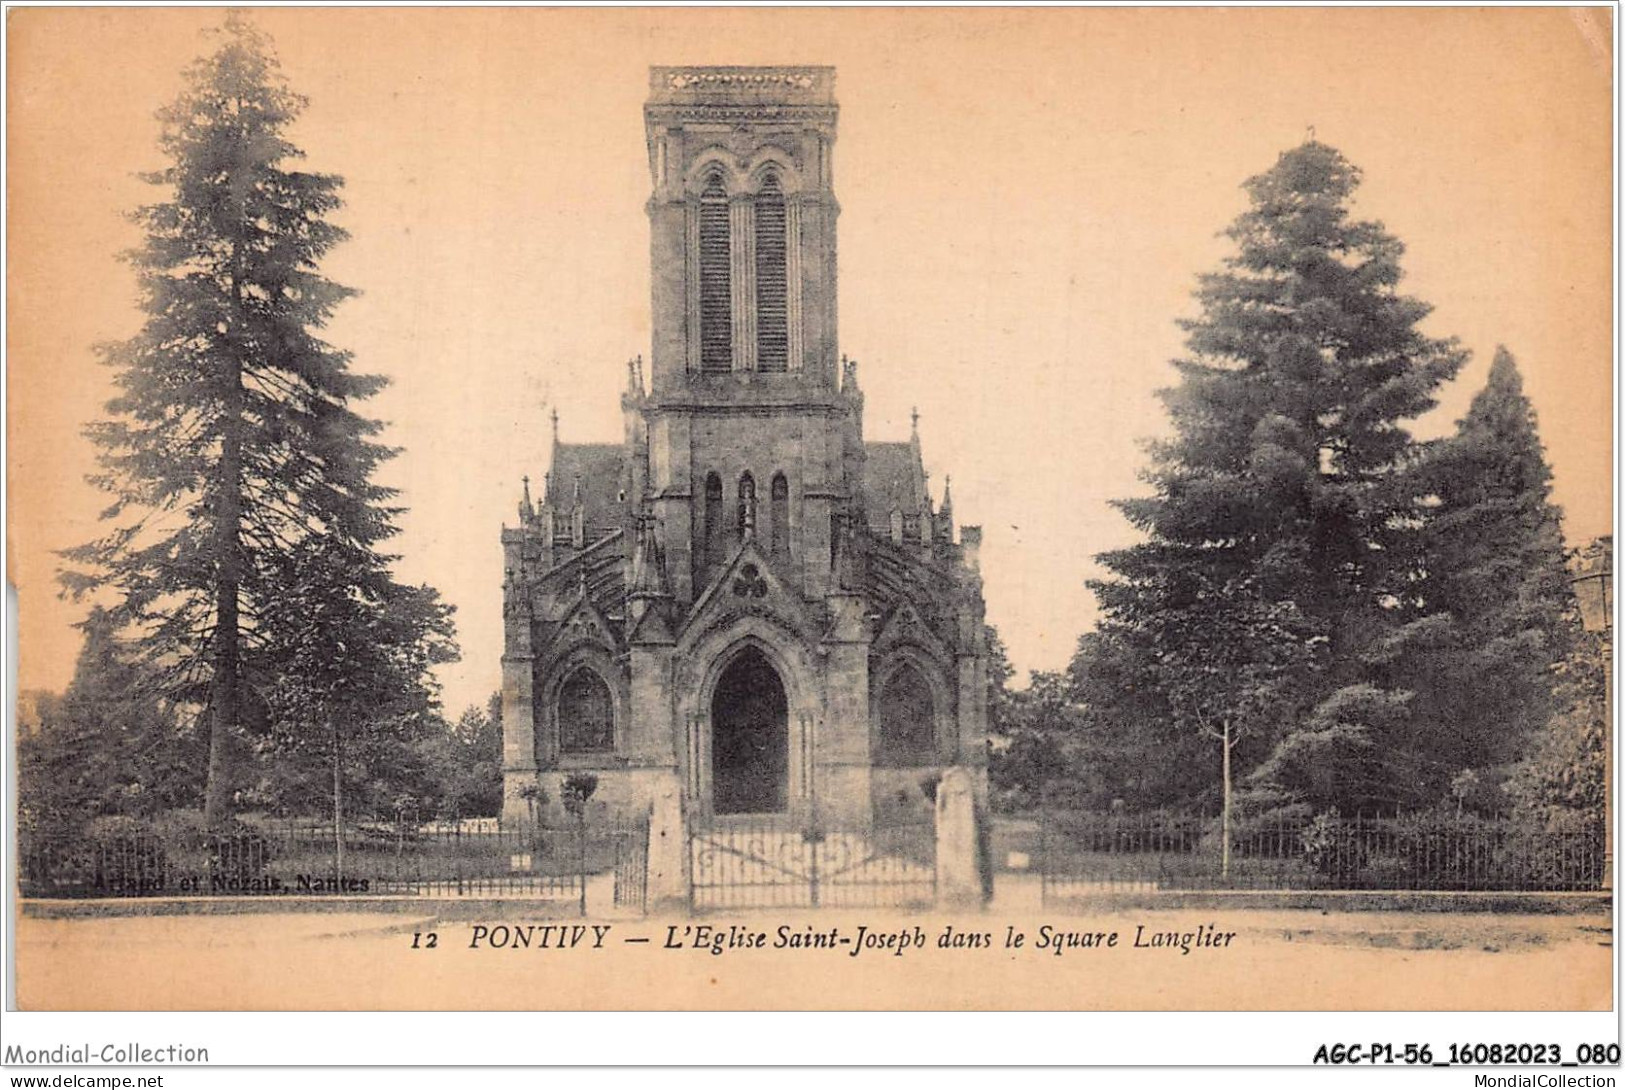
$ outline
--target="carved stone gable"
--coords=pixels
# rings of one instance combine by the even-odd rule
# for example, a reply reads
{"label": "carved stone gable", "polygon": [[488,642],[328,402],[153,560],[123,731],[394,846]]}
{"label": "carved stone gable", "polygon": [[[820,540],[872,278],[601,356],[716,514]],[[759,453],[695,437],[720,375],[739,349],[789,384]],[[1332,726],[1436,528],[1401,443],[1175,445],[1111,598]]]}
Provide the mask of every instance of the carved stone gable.
{"label": "carved stone gable", "polygon": [[643,612],[631,616],[628,632],[627,642],[633,646],[668,645],[675,641],[670,627],[665,618],[665,610],[660,602],[653,604],[639,604]]}
{"label": "carved stone gable", "polygon": [[876,648],[885,648],[905,644],[921,647],[940,659],[952,659],[951,649],[925,620],[922,614],[913,603],[905,600],[897,605],[882,627],[875,641]]}
{"label": "carved stone gable", "polygon": [[586,596],[579,596],[559,626],[553,642],[555,650],[581,643],[597,643],[613,649],[617,647],[618,643],[612,626]]}
{"label": "carved stone gable", "polygon": [[810,640],[816,639],[818,630],[806,605],[795,591],[781,581],[756,543],[749,540],[741,544],[730,562],[723,566],[711,584],[698,599],[682,627],[685,636],[726,623],[742,615],[762,616],[799,633]]}

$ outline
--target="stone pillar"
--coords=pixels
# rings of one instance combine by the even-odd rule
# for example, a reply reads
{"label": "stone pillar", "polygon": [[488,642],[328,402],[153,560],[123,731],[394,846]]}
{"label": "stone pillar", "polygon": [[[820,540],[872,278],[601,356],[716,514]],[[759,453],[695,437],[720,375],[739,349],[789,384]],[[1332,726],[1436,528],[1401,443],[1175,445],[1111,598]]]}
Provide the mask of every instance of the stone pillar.
{"label": "stone pillar", "polygon": [[801,371],[804,365],[805,341],[802,312],[803,285],[801,255],[802,246],[800,198],[792,196],[786,206],[786,227],[787,247],[786,258],[788,357],[788,370]]}
{"label": "stone pillar", "polygon": [[536,768],[533,680],[534,659],[528,654],[507,654],[502,659],[503,684],[502,695],[504,793],[502,823],[512,826],[528,820],[529,812],[525,801],[518,793],[525,784],[534,782]]}
{"label": "stone pillar", "polygon": [[701,368],[701,301],[699,269],[700,238],[698,201],[690,200],[686,204],[684,225],[685,243],[683,271],[684,341],[686,371],[699,372]]}
{"label": "stone pillar", "polygon": [[976,796],[972,777],[966,769],[955,766],[945,771],[937,788],[935,815],[936,835],[936,890],[938,906],[961,909],[979,907],[983,904],[982,870],[976,812]]}
{"label": "stone pillar", "polygon": [[698,715],[688,715],[683,723],[684,751],[679,767],[686,813],[691,816],[705,814],[708,809],[711,789],[710,776],[711,755],[708,720]]}
{"label": "stone pillar", "polygon": [[650,912],[668,912],[686,907],[688,896],[688,850],[682,803],[677,785],[673,783],[658,791],[651,803],[646,883],[646,895]]}
{"label": "stone pillar", "polygon": [[648,205],[651,234],[651,301],[653,317],[651,356],[651,386],[656,390],[666,391],[679,385],[689,367],[698,368],[697,276],[698,218],[693,201],[684,201],[680,189],[663,196],[659,189]]}
{"label": "stone pillar", "polygon": [[630,700],[631,714],[623,746],[624,755],[636,766],[670,769],[675,783],[678,769],[678,729],[672,718],[672,706],[669,694],[671,671],[671,649],[669,644],[638,643],[629,650]]}
{"label": "stone pillar", "polygon": [[815,369],[821,383],[833,385],[838,346],[836,305],[837,299],[837,272],[835,248],[835,220],[837,211],[834,198],[826,193],[805,194],[799,204],[802,244],[799,260],[804,291],[801,303],[804,366]]}
{"label": "stone pillar", "polygon": [[754,207],[747,196],[738,196],[730,203],[731,233],[731,281],[733,356],[733,370],[756,370],[756,325],[754,219]]}
{"label": "stone pillar", "polygon": [[831,589],[831,516],[845,477],[839,428],[803,425],[799,446],[799,503],[793,506],[793,558],[800,568],[802,592],[808,599],[822,599]]}
{"label": "stone pillar", "polygon": [[789,775],[788,810],[793,820],[805,824],[826,811],[818,807],[818,795],[820,784],[817,774],[818,748],[818,720],[810,713],[803,711],[798,714],[793,709],[788,726],[789,744],[788,771]]}
{"label": "stone pillar", "polygon": [[540,517],[541,529],[540,534],[539,563],[542,571],[546,571],[554,565],[555,559],[556,514],[555,509],[545,502]]}
{"label": "stone pillar", "polygon": [[957,722],[952,741],[954,762],[973,768],[979,776],[985,772],[987,739],[986,710],[987,695],[984,660],[977,655],[961,653],[957,659]]}
{"label": "stone pillar", "polygon": [[652,417],[650,433],[650,459],[657,529],[665,562],[668,588],[680,606],[688,605],[694,597],[694,570],[697,558],[693,550],[700,527],[700,509],[703,505],[703,481],[695,482],[691,450],[691,419],[681,413],[662,413]]}
{"label": "stone pillar", "polygon": [[869,634],[862,614],[863,600],[854,596],[832,596],[829,600],[835,619],[823,645],[824,702],[821,716],[813,719],[812,762],[819,813],[833,820],[867,825],[872,818],[869,694]]}

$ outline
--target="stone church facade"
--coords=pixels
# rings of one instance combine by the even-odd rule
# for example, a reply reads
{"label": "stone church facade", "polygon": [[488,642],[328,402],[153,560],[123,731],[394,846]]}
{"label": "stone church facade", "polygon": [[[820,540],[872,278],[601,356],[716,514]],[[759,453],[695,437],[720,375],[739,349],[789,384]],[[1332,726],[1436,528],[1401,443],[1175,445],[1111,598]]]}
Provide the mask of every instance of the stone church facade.
{"label": "stone church facade", "polygon": [[743,813],[866,824],[926,813],[936,777],[949,766],[969,769],[978,794],[985,792],[986,660],[977,527],[956,528],[947,485],[935,501],[924,470],[917,422],[907,441],[866,441],[857,367],[839,354],[836,307],[836,219],[831,160],[837,121],[832,68],[653,68],[645,116],[651,180],[652,358],[629,363],[620,442],[563,443],[555,412],[551,466],[537,501],[526,484],[517,527],[505,527],[503,698],[505,821],[525,818],[540,788],[556,812],[565,778],[582,771],[598,778],[593,807],[628,815],[674,799],[692,819]]}

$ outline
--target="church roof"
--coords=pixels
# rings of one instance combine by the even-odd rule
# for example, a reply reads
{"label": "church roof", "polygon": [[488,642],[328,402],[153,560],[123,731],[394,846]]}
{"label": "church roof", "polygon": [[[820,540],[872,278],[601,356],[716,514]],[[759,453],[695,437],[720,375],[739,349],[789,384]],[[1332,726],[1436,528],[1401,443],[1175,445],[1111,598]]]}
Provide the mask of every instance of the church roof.
{"label": "church roof", "polygon": [[912,441],[896,442],[869,442],[865,443],[865,460],[864,481],[866,514],[870,528],[889,531],[891,511],[895,508],[906,514],[918,513],[925,490],[923,469],[917,448]]}
{"label": "church roof", "polygon": [[576,483],[579,478],[587,541],[594,540],[610,530],[623,528],[626,505],[624,490],[626,485],[624,447],[620,444],[577,444],[555,443],[545,502],[565,516],[573,509]]}

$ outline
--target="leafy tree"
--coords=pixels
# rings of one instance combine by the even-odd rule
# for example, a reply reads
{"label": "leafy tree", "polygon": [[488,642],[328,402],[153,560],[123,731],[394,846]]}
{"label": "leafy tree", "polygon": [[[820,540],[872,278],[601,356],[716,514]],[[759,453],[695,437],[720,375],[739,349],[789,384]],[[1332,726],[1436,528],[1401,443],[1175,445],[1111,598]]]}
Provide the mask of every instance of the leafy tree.
{"label": "leafy tree", "polygon": [[[1611,720],[1609,672],[1612,668],[1612,631],[1584,632],[1575,611],[1566,617],[1570,627],[1567,655],[1554,666],[1553,715],[1535,737],[1508,783],[1508,792],[1522,817],[1549,824],[1573,820],[1594,824],[1607,814],[1607,765]],[[1602,537],[1577,553],[1582,571],[1612,571],[1612,538]]]}
{"label": "leafy tree", "polygon": [[1610,668],[1607,642],[1595,635],[1578,636],[1569,654],[1557,667],[1556,712],[1534,740],[1529,756],[1519,765],[1508,786],[1518,808],[1528,814],[1548,817],[1558,814],[1576,814],[1596,820],[1606,812],[1606,755],[1609,742],[1609,711],[1606,698],[1605,671]]}
{"label": "leafy tree", "polygon": [[142,816],[177,807],[196,805],[201,798],[203,744],[198,732],[182,730],[173,713],[154,694],[141,669],[127,661],[118,647],[110,614],[95,608],[81,627],[86,635],[71,684],[62,696],[42,696],[36,704],[34,724],[19,731],[19,781],[20,811],[25,823],[49,829],[66,829],[102,815]]}
{"label": "leafy tree", "polygon": [[1437,501],[1424,522],[1426,564],[1418,584],[1425,612],[1380,642],[1370,655],[1389,684],[1415,693],[1409,711],[1413,747],[1430,759],[1417,773],[1436,792],[1446,779],[1468,769],[1489,769],[1513,759],[1553,711],[1552,667],[1565,653],[1571,624],[1564,614],[1572,605],[1564,561],[1559,511],[1550,501],[1550,473],[1515,360],[1503,347],[1497,351],[1486,386],[1476,396],[1454,435],[1431,448],[1418,473]]}
{"label": "leafy tree", "polygon": [[1074,700],[1066,674],[1035,670],[1026,689],[1006,691],[1000,703],[1000,729],[990,760],[989,779],[997,809],[1015,812],[1034,810],[1046,805],[1067,806],[1086,805],[1088,765],[1078,759],[1084,729],[1082,710]]}
{"label": "leafy tree", "polygon": [[1073,695],[1084,710],[1093,745],[1079,757],[1101,772],[1109,786],[1103,802],[1143,811],[1214,796],[1219,785],[1213,775],[1212,746],[1206,735],[1176,720],[1166,693],[1157,685],[1156,662],[1147,633],[1118,625],[1083,635],[1067,670]]}
{"label": "leafy tree", "polygon": [[448,816],[498,816],[503,803],[501,693],[494,693],[484,709],[469,706],[454,724],[446,724],[420,743],[421,759],[433,772],[433,790],[425,800],[437,811]]}
{"label": "leafy tree", "polygon": [[[1465,356],[1452,342],[1426,338],[1415,328],[1429,308],[1396,292],[1402,246],[1378,223],[1351,218],[1347,205],[1360,180],[1358,170],[1325,144],[1311,140],[1283,154],[1273,168],[1246,183],[1252,206],[1226,232],[1237,248],[1222,271],[1200,278],[1200,316],[1185,323],[1190,357],[1174,362],[1181,382],[1163,393],[1175,434],[1151,447],[1150,496],[1117,503],[1146,541],[1100,557],[1112,577],[1092,584],[1103,612],[1102,636],[1140,659],[1133,670],[1158,692],[1182,733],[1207,731],[1231,709],[1255,723],[1248,763],[1257,761],[1298,731],[1331,722],[1380,751],[1390,744],[1394,722],[1355,694],[1372,684],[1360,653],[1414,609],[1424,544],[1420,529],[1426,494],[1413,466],[1416,447],[1403,423],[1433,407],[1435,389],[1455,374]],[[1137,726],[1106,694],[1097,709],[1121,735]],[[1291,761],[1274,763],[1286,792],[1304,791]],[[1313,661],[1295,662],[1288,646],[1296,640],[1315,640]]]}
{"label": "leafy tree", "polygon": [[1228,874],[1235,777],[1232,770],[1234,751],[1243,740],[1268,730],[1277,714],[1321,667],[1326,638],[1315,621],[1302,615],[1293,599],[1267,599],[1251,577],[1233,578],[1217,586],[1206,582],[1204,568],[1196,567],[1165,573],[1172,583],[1152,596],[1157,608],[1138,619],[1156,660],[1157,682],[1176,721],[1197,730],[1215,743],[1219,754],[1223,872]]}
{"label": "leafy tree", "polygon": [[1144,688],[1137,691],[1152,698],[1138,707],[1145,713],[1136,732],[1113,732],[1105,726],[1094,705],[1107,701],[1119,713],[1134,699],[1133,659],[1093,632],[1081,638],[1078,650],[1065,672],[1034,671],[1026,688],[1005,690],[998,699],[1000,731],[995,736],[989,772],[995,808],[1011,813],[1045,808],[1101,810],[1125,804],[1149,808],[1208,786],[1199,774],[1190,776],[1203,757],[1200,745],[1166,730],[1165,706]]}
{"label": "leafy tree", "polygon": [[1009,683],[1013,673],[1001,637],[988,625],[990,733],[989,778],[994,808],[1006,812],[1027,812],[1046,807],[1077,808],[1103,807],[1112,799],[1111,775],[1119,769],[1098,750],[1085,709],[1080,703],[1071,673],[1034,671],[1025,688],[1012,688]]}
{"label": "leafy tree", "polygon": [[292,612],[287,622],[266,630],[266,655],[280,669],[266,696],[273,713],[269,730],[257,739],[266,775],[256,801],[279,809],[311,811],[319,798],[344,813],[393,814],[398,801],[430,795],[435,772],[417,758],[416,742],[443,728],[430,668],[455,658],[445,610],[431,590],[396,585],[385,570],[315,539],[308,539],[272,561],[285,572],[284,603]]}
{"label": "leafy tree", "polygon": [[[145,324],[133,339],[101,347],[103,361],[117,370],[118,395],[108,404],[109,419],[88,428],[103,468],[92,480],[111,494],[103,537],[65,553],[74,569],[63,576],[70,591],[115,591],[114,620],[130,632],[139,660],[160,673],[168,696],[207,715],[209,747],[205,817],[212,825],[225,819],[245,779],[239,767],[244,746],[276,756],[293,736],[398,721],[421,703],[418,690],[375,708],[367,702],[393,685],[423,686],[410,670],[448,654],[449,618],[430,590],[395,584],[380,545],[396,532],[393,491],[372,482],[373,470],[394,452],[374,441],[380,425],[358,414],[354,405],[382,388],[384,379],[352,373],[349,355],[319,337],[332,311],[351,291],[322,276],[317,264],[346,234],[327,219],[339,206],[340,178],[293,168],[303,155],[284,135],[306,102],[286,86],[266,39],[235,12],[227,18],[217,50],[190,68],[185,92],[159,115],[167,166],[144,177],[166,195],[133,215],[146,231],[145,244],[126,255],[138,274]],[[327,627],[313,632],[306,609],[319,601]],[[377,670],[348,692],[340,672]]]}

